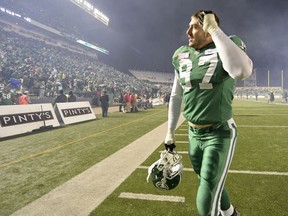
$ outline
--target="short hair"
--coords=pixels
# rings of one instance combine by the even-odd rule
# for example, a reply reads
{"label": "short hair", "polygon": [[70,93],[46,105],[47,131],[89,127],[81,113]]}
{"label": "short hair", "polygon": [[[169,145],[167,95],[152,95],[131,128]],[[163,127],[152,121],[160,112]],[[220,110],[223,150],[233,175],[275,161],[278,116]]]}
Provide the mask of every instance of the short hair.
{"label": "short hair", "polygon": [[216,13],[214,11],[208,10],[200,10],[198,11],[194,14],[191,16],[195,17],[199,17],[202,12],[205,12],[207,14],[211,13],[214,14],[216,22],[217,22],[218,26],[220,26],[220,20]]}

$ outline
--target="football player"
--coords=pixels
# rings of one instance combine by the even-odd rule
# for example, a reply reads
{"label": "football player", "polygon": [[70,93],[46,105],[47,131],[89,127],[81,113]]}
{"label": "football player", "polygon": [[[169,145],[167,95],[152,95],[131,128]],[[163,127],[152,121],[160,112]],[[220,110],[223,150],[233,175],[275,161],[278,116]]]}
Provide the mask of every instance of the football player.
{"label": "football player", "polygon": [[247,78],[251,75],[253,66],[252,62],[246,53],[246,47],[243,41],[237,36],[227,36],[219,27],[219,19],[214,11],[199,11],[192,15],[187,31],[188,39],[188,45],[185,45],[176,50],[172,59],[172,63],[175,69],[175,77],[171,95],[168,116],[168,129],[165,141],[165,148],[172,152],[175,147],[175,132],[176,126],[181,110],[181,106],[183,101],[183,113],[189,124],[189,147],[188,152],[191,163],[199,179],[199,184],[197,194],[196,203],[198,211],[201,216],[216,216],[220,215],[225,216],[235,216],[240,215],[231,204],[227,191],[224,186],[228,170],[231,163],[236,145],[237,133],[237,128],[232,116],[232,104],[233,96],[236,80],[243,80]]}

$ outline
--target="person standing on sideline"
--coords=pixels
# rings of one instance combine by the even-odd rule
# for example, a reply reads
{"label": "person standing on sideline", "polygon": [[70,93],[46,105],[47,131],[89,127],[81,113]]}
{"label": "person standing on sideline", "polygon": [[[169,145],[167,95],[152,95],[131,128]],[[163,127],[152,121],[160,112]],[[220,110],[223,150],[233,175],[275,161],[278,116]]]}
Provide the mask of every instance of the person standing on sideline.
{"label": "person standing on sideline", "polygon": [[126,113],[130,113],[131,111],[131,102],[130,93],[126,92],[124,95],[124,99],[123,97],[125,104],[125,111]]}
{"label": "person standing on sideline", "polygon": [[24,91],[24,92],[19,98],[19,105],[24,105],[31,104],[30,95],[29,97],[29,92],[28,91]]}
{"label": "person standing on sideline", "polygon": [[166,93],[164,98],[164,102],[167,106],[167,108],[169,108],[170,94],[171,93]]}
{"label": "person standing on sideline", "polygon": [[76,100],[77,100],[75,95],[74,95],[72,91],[69,92],[68,102],[76,102]]}
{"label": "person standing on sideline", "polygon": [[122,92],[121,92],[118,98],[119,108],[119,112],[123,112],[125,110],[125,106],[123,96],[124,96]]}
{"label": "person standing on sideline", "polygon": [[133,93],[130,94],[131,108],[131,112],[136,112],[137,110],[137,98],[135,94]]}
{"label": "person standing on sideline", "polygon": [[237,36],[227,36],[219,27],[220,22],[215,12],[201,10],[192,15],[187,32],[189,42],[175,51],[172,61],[175,71],[175,76],[171,94],[168,115],[168,128],[166,137],[164,142],[165,148],[169,151],[173,151],[175,147],[175,130],[181,111],[182,99],[183,101],[183,113],[189,124],[189,143],[188,152],[190,160],[194,170],[198,176],[199,182],[196,200],[197,209],[200,216],[236,216],[240,215],[230,203],[230,199],[224,185],[229,167],[231,163],[236,145],[237,133],[237,128],[233,119],[232,108],[232,103],[236,80],[243,80],[247,78],[251,75],[253,67],[253,63],[246,53],[246,47],[243,41]]}
{"label": "person standing on sideline", "polygon": [[286,91],[283,91],[282,96],[282,103],[287,103],[287,99],[288,95]]}
{"label": "person standing on sideline", "polygon": [[270,91],[268,95],[268,103],[273,103],[275,99],[273,91]]}
{"label": "person standing on sideline", "polygon": [[108,113],[109,101],[109,96],[108,96],[106,91],[104,91],[100,97],[101,106],[102,110],[102,117],[108,117]]}
{"label": "person standing on sideline", "polygon": [[68,98],[67,97],[64,93],[63,90],[60,90],[59,93],[60,93],[56,98],[54,102],[54,106],[56,103],[63,103],[68,102]]}
{"label": "person standing on sideline", "polygon": [[258,92],[259,91],[255,90],[255,98],[257,102],[258,100]]}

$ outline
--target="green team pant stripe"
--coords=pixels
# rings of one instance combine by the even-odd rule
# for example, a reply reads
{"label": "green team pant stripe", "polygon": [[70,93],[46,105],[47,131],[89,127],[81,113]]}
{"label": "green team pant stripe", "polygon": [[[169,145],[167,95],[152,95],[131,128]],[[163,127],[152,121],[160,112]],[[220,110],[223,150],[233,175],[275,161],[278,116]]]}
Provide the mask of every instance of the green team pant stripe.
{"label": "green team pant stripe", "polygon": [[231,136],[230,145],[226,161],[225,167],[222,173],[222,175],[219,182],[218,183],[217,189],[215,194],[212,207],[211,216],[218,216],[214,214],[216,213],[216,208],[218,208],[218,206],[220,210],[220,205],[221,195],[224,185],[227,175],[229,168],[231,164],[235,149],[236,145],[237,137],[237,130],[236,125],[233,118],[232,118],[227,121],[227,122],[232,134]]}

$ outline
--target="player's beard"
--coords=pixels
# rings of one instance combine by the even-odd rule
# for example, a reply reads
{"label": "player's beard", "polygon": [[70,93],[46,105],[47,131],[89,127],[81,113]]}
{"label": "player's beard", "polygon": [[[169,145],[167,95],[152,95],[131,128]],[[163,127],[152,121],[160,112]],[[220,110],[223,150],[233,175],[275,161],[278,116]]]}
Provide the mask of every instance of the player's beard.
{"label": "player's beard", "polygon": [[189,46],[194,48],[196,49],[200,49],[207,45],[208,44],[207,42],[208,34],[207,36],[204,32],[202,33],[193,35],[193,39],[192,37],[191,40],[189,38]]}

